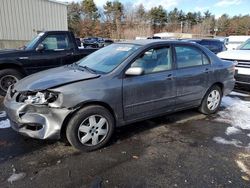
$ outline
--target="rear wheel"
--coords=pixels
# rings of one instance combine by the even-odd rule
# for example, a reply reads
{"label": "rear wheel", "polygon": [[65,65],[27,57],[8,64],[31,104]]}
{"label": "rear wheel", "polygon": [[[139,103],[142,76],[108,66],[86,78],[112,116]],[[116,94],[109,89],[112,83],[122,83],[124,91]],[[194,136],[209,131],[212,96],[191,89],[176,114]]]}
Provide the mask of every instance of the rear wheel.
{"label": "rear wheel", "polygon": [[200,108],[199,106],[199,111],[205,114],[212,114],[217,112],[220,106],[222,98],[222,92],[220,87],[216,85],[210,88],[203,99]]}
{"label": "rear wheel", "polygon": [[2,69],[4,70],[0,70],[0,95],[4,96],[6,93],[9,87],[9,86],[14,84],[24,76],[21,73],[14,69]]}
{"label": "rear wheel", "polygon": [[112,115],[108,110],[101,106],[92,105],[94,106],[89,106],[82,109],[77,112],[70,121],[66,129],[66,136],[71,145],[77,149],[83,151],[92,151],[100,148],[107,144],[111,138],[114,131],[114,119]]}

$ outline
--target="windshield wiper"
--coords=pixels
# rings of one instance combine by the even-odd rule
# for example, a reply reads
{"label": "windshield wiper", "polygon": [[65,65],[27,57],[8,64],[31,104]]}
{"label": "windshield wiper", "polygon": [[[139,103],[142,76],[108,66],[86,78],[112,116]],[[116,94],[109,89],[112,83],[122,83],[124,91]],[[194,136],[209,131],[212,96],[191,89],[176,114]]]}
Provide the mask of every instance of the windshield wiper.
{"label": "windshield wiper", "polygon": [[79,65],[81,67],[87,70],[88,72],[96,74],[98,72],[96,70],[92,69],[91,68],[87,66],[83,66]]}
{"label": "windshield wiper", "polygon": [[86,70],[91,73],[94,74],[102,74],[105,72],[98,71],[91,68],[85,65],[85,66],[80,65],[79,62],[76,62],[70,65],[71,66],[74,68],[72,69],[78,69],[83,71]]}

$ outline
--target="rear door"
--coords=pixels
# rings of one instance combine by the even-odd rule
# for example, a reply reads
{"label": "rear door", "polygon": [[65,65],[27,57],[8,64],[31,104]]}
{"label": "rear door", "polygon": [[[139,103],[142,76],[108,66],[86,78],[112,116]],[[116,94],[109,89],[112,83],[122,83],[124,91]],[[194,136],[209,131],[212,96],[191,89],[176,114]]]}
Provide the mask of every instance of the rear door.
{"label": "rear door", "polygon": [[174,47],[175,51],[175,57],[177,68],[176,77],[177,97],[176,102],[177,106],[181,108],[185,107],[194,106],[200,103],[200,101],[203,97],[208,87],[209,79],[212,70],[211,65],[209,59],[202,50],[196,47],[189,45],[177,45]]}
{"label": "rear door", "polygon": [[168,45],[160,48],[153,48],[149,49],[141,54],[135,61],[131,63],[130,67],[142,67],[144,71],[144,74],[139,76],[131,76],[123,78],[123,97],[124,117],[126,121],[138,119],[145,117],[148,117],[157,114],[161,114],[172,110],[174,106],[175,102],[176,91],[175,84],[175,73],[172,66],[172,56],[171,49]]}

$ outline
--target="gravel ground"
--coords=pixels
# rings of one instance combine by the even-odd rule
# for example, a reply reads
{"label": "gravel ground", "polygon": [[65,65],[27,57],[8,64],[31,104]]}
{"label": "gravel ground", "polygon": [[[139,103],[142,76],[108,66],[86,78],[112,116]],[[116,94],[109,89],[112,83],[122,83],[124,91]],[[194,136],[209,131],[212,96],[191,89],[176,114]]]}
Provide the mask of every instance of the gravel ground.
{"label": "gravel ground", "polygon": [[[239,133],[231,135],[226,135],[226,130],[233,125],[228,122],[217,121],[220,116],[219,114],[208,116],[202,115],[195,110],[186,111],[141,122],[118,129],[110,145],[98,151],[87,153],[81,153],[75,150],[66,143],[61,141],[46,141],[30,139],[17,134],[9,128],[0,130],[0,187],[49,187],[87,187],[180,187],[250,187],[250,152],[249,148],[250,138],[248,135],[250,130],[243,130]],[[222,143],[214,141],[217,136],[229,140],[243,143],[236,145],[230,143]],[[250,101],[250,96],[238,96],[243,101]],[[225,110],[222,106],[221,111]]]}

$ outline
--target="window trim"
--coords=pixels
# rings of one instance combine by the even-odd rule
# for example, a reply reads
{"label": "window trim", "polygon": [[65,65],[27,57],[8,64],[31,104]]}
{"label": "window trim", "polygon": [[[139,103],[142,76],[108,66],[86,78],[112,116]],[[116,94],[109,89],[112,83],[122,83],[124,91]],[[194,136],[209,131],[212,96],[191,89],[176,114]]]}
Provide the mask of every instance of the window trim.
{"label": "window trim", "polygon": [[[138,76],[143,76],[155,74],[169,71],[172,71],[177,68],[176,67],[174,61],[174,56],[172,44],[161,44],[159,45],[160,44],[152,46],[146,48],[139,53],[136,57],[132,59],[124,69],[123,75],[124,73],[124,78],[125,78],[129,77],[125,75],[125,73],[138,58],[143,54],[148,51],[152,49],[167,48],[169,48],[171,55],[170,54],[171,62],[171,69],[167,70],[165,70],[154,72],[149,73],[140,75]],[[139,77],[137,76],[128,76],[131,77]]]}
{"label": "window trim", "polygon": [[[183,69],[191,68],[200,67],[204,66],[211,65],[211,61],[207,54],[201,49],[193,45],[185,44],[174,44],[173,47],[172,51],[173,50],[174,61],[176,70]],[[175,48],[177,47],[187,47],[192,48],[198,51],[204,55],[207,59],[208,60],[208,64],[204,64],[204,62],[202,59],[202,65],[197,65],[185,67],[178,67],[177,56],[176,50]]]}

